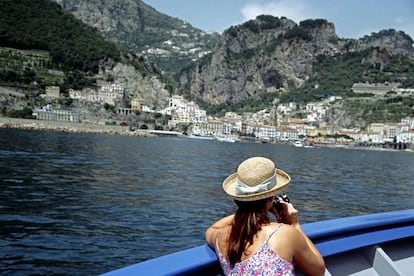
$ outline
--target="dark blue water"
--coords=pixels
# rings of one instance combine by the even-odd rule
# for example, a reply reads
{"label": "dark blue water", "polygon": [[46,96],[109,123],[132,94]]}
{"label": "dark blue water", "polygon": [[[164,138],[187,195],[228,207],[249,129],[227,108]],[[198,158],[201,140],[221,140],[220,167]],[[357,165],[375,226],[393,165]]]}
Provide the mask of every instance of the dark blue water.
{"label": "dark blue water", "polygon": [[307,148],[265,144],[226,143],[178,138],[146,138],[25,131],[0,128],[0,274],[23,275],[43,274],[93,275],[175,251],[204,244],[204,230],[215,220],[231,212],[234,206],[231,200],[222,192],[221,183],[228,174],[233,172],[241,161],[251,156],[264,156],[272,159],[281,168],[291,174],[293,180],[287,192],[298,209],[302,223],[359,214],[414,208],[414,154],[405,152],[383,152],[339,149]]}

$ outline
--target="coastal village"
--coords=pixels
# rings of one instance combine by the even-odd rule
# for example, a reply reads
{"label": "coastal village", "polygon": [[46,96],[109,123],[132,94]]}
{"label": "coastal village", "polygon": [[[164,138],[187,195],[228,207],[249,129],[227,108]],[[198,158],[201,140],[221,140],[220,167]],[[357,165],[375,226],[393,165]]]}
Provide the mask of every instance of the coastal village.
{"label": "coastal village", "polygon": [[[216,117],[210,116],[194,102],[186,100],[183,96],[174,95],[168,99],[168,106],[161,110],[154,110],[134,99],[130,103],[130,107],[120,107],[116,108],[118,115],[126,115],[135,112],[141,112],[158,113],[169,116],[168,125],[163,126],[163,130],[146,130],[159,135],[175,135],[179,126],[187,126],[185,135],[192,138],[207,139],[214,139],[228,142],[251,141],[269,143],[289,143],[299,146],[353,146],[358,145],[382,147],[397,149],[410,149],[414,141],[414,117],[402,118],[400,122],[387,123],[377,122],[369,124],[366,129],[351,128],[347,129],[328,124],[325,120],[327,112],[332,105],[343,99],[341,97],[333,96],[319,102],[311,102],[301,106],[293,102],[286,104],[279,104],[271,109],[267,109],[254,113],[237,114],[233,112],[227,112],[224,117]],[[114,106],[125,97],[125,90],[121,85],[113,84],[106,84],[101,86],[99,90],[90,93],[80,91],[70,90],[69,95],[71,99],[112,105]],[[414,89],[406,89],[398,88],[399,83],[355,83],[351,89],[356,93],[369,93],[379,97],[385,97],[389,92],[404,97],[413,97]],[[77,110],[65,110],[48,105],[34,111],[33,115],[39,120],[60,121],[84,123]],[[46,87],[44,98],[61,98],[59,87]],[[128,125],[127,120],[115,123],[131,131],[137,131]],[[296,118],[299,108],[302,118]],[[101,125],[106,122],[96,122]]]}

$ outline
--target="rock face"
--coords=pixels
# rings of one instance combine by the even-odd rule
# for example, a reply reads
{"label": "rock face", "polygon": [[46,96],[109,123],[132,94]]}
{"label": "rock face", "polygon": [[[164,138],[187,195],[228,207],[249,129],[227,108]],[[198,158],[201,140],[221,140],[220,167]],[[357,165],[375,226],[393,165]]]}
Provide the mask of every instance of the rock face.
{"label": "rock face", "polygon": [[[356,40],[346,40],[338,38],[333,24],[321,19],[302,21],[299,25],[288,19],[269,16],[260,16],[255,20],[249,21],[241,25],[227,29],[221,37],[216,49],[209,59],[204,59],[189,70],[182,71],[179,77],[180,88],[183,94],[189,93],[192,98],[197,98],[211,104],[225,103],[230,105],[256,96],[279,91],[285,91],[299,86],[308,79],[313,72],[313,67],[319,56],[327,55],[331,56],[368,49],[373,46],[383,49],[390,54],[401,54],[413,56],[412,39],[403,33],[392,30],[382,32]],[[381,58],[374,54],[373,59]]]}
{"label": "rock face", "polygon": [[157,11],[140,0],[54,0],[66,10],[85,23],[95,28],[108,40],[114,43],[120,47],[136,53],[143,53],[152,62],[166,74],[171,76],[183,66],[212,51],[219,36],[217,33],[207,33],[193,27],[182,20],[165,15]]}
{"label": "rock face", "polygon": [[[87,1],[77,0],[53,0],[85,23],[98,29],[106,38],[122,47],[144,55],[146,60],[153,62],[169,77],[174,77],[178,83],[177,92],[191,98],[215,105],[224,103],[229,105],[262,95],[299,87],[314,73],[314,68],[321,56],[332,56],[361,51],[374,47],[385,50],[389,54],[400,54],[414,56],[413,41],[407,34],[393,30],[382,31],[357,40],[338,38],[333,24],[323,19],[305,20],[298,24],[284,17],[280,18],[264,15],[240,25],[228,28],[222,35],[205,33],[192,27],[184,21],[162,14],[139,0],[91,0]],[[158,77],[154,78],[136,77],[127,72],[121,73],[121,68],[127,69],[127,66],[114,67],[114,74],[125,83],[137,98],[145,98],[146,104],[155,107],[158,99],[167,94],[161,89],[151,91],[150,87],[157,87],[166,82]],[[384,64],[384,52],[380,51],[360,61]],[[133,84],[127,78],[137,79],[137,83]],[[195,62],[185,66],[191,60]]]}
{"label": "rock face", "polygon": [[413,40],[408,35],[403,32],[398,32],[394,30],[383,30],[379,32],[371,34],[370,36],[367,35],[360,39],[356,40],[345,40],[344,50],[353,51],[362,51],[370,47],[373,47],[383,49],[392,54],[398,54],[402,55],[413,56]]}
{"label": "rock face", "polygon": [[141,58],[140,66],[145,65],[145,68],[138,68],[134,65],[133,61],[140,58],[136,56],[131,55],[123,58],[125,59],[121,62],[115,63],[108,62],[101,65],[97,78],[104,81],[109,78],[113,79],[113,83],[121,85],[125,88],[126,97],[125,98],[126,102],[130,102],[133,99],[137,99],[140,103],[149,107],[155,110],[163,109],[167,105],[167,101],[170,94],[166,87],[166,81],[150,64],[146,64]]}
{"label": "rock face", "polygon": [[85,23],[97,29],[106,37],[110,34],[114,34],[111,40],[114,42],[125,43],[130,33],[133,33],[143,31],[145,26],[145,19],[142,15],[142,10],[135,0],[91,0],[87,1],[77,0],[54,0],[66,10],[68,10]]}
{"label": "rock face", "polygon": [[320,20],[315,23],[305,25],[302,29],[289,19],[262,16],[253,21],[249,21],[242,25],[228,29],[222,36],[210,60],[203,64],[198,64],[195,71],[184,72],[180,79],[181,87],[189,88],[191,95],[212,104],[217,104],[225,102],[229,104],[235,103],[250,97],[287,89],[299,86],[309,75],[312,71],[312,63],[319,54],[333,54],[338,52],[338,41],[333,24]]}

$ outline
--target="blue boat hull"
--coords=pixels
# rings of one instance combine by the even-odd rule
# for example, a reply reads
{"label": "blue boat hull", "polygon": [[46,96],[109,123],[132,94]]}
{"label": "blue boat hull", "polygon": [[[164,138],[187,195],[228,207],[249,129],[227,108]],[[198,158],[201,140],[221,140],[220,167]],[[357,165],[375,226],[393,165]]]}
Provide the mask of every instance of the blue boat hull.
{"label": "blue boat hull", "polygon": [[[370,248],[376,245],[398,241],[402,244],[409,244],[408,252],[413,253],[410,260],[414,260],[414,209],[405,210],[335,219],[305,224],[302,227],[305,232],[315,244],[325,259],[327,266],[327,270],[335,271],[340,265],[334,263],[339,261],[334,256],[364,248]],[[220,275],[221,271],[214,251],[206,245],[192,248],[156,258],[102,274],[106,276],[127,275]],[[335,267],[329,267],[331,258]],[[404,273],[399,273],[395,267],[396,275],[404,275]],[[341,260],[347,260],[343,256]],[[328,271],[326,275],[330,275]]]}

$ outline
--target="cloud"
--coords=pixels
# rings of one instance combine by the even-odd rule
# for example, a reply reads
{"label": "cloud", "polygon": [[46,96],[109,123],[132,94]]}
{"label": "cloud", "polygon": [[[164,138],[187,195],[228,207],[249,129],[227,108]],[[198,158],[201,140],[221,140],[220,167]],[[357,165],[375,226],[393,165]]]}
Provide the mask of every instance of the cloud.
{"label": "cloud", "polygon": [[269,3],[262,4],[258,3],[249,3],[244,6],[241,10],[243,16],[245,21],[249,20],[254,19],[259,15],[265,14],[279,17],[283,16],[298,22],[308,18],[306,12],[306,8],[303,2],[299,0],[283,0],[279,1],[273,1]]}

